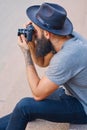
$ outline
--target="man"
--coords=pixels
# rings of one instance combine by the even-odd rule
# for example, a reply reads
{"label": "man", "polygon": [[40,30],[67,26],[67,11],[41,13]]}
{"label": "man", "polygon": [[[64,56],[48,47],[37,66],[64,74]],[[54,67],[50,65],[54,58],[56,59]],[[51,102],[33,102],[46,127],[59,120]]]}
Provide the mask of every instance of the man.
{"label": "man", "polygon": [[[55,122],[65,122],[83,124],[87,123],[87,57],[86,59],[87,51],[87,41],[77,33],[73,32],[73,26],[69,19],[68,20],[67,15],[65,9],[60,6],[56,4],[50,3],[43,3],[41,6],[37,5],[29,7],[27,10],[27,14],[28,16],[31,20],[35,30],[33,37],[33,42],[35,43],[27,43],[27,42],[26,38],[22,35],[18,37],[18,43],[24,55],[28,80],[33,96],[33,98],[25,98],[20,101],[16,106],[12,113],[13,114],[11,114],[0,119],[0,130],[25,130],[27,123],[38,118],[47,120]],[[70,95],[63,94],[59,100],[57,100],[47,99],[48,96],[58,89],[60,85],[64,85],[67,90],[69,91]],[[46,67],[48,64],[49,66],[46,72],[46,75],[42,77],[42,79],[39,77],[35,68],[33,61],[40,64],[41,65],[41,67],[44,62]],[[51,50],[55,51],[55,54],[51,55],[50,55],[51,51]],[[46,56],[49,54],[50,56]],[[45,59],[44,61],[44,57],[45,55]],[[51,49],[46,49],[49,48]]]}

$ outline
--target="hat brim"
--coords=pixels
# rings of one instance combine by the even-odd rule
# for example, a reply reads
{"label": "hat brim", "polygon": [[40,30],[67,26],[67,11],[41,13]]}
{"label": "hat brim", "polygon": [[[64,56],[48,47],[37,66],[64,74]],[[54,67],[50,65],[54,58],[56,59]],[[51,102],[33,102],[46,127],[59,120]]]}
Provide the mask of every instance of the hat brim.
{"label": "hat brim", "polygon": [[45,27],[36,17],[37,12],[40,7],[40,5],[35,5],[37,6],[32,6],[27,9],[26,12],[26,13],[30,20],[41,28],[50,32],[57,35],[62,35],[62,36],[71,34],[73,30],[73,26],[71,22],[67,17],[64,24],[64,25],[62,29],[57,30],[50,28]]}

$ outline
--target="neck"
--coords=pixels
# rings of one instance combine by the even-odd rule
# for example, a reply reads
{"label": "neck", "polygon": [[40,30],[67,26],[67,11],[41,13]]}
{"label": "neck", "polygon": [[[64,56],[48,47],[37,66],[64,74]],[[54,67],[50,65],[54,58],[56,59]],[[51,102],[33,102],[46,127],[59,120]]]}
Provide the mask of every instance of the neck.
{"label": "neck", "polygon": [[52,44],[55,51],[58,52],[60,49],[61,51],[61,49],[63,45],[67,40],[71,39],[71,37],[69,36],[57,36],[57,37],[52,39]]}

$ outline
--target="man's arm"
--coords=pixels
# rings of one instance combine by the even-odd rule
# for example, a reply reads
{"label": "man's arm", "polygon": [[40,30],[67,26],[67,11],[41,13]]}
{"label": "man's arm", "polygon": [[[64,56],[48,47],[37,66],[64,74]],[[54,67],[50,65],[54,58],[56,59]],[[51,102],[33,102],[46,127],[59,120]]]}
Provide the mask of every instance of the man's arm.
{"label": "man's arm", "polygon": [[33,94],[34,99],[37,100],[42,100],[46,98],[48,96],[58,88],[58,85],[57,85],[51,81],[45,76],[41,79],[39,77],[37,73],[31,57],[30,51],[28,49],[25,37],[23,35],[19,37],[18,36],[18,41],[19,45],[21,48],[24,55],[26,67],[27,76],[29,84]]}

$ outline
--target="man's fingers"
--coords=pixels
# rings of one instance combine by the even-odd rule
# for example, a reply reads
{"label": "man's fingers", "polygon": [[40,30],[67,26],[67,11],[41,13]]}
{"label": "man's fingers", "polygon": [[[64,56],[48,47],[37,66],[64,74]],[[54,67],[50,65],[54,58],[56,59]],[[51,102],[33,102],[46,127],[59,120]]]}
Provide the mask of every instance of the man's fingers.
{"label": "man's fingers", "polygon": [[18,42],[21,43],[19,42],[27,44],[27,42],[25,37],[22,33],[22,35],[18,36]]}
{"label": "man's fingers", "polygon": [[26,39],[24,35],[20,35],[19,37],[18,35],[18,44],[19,46],[28,50],[29,48],[27,44],[27,43]]}
{"label": "man's fingers", "polygon": [[27,42],[25,36],[22,34],[21,36],[22,42],[26,43]]}
{"label": "man's fingers", "polygon": [[31,24],[33,23],[31,22],[29,22],[24,25],[25,28]]}
{"label": "man's fingers", "polygon": [[21,37],[22,36],[18,36],[18,44],[21,44],[23,41]]}

